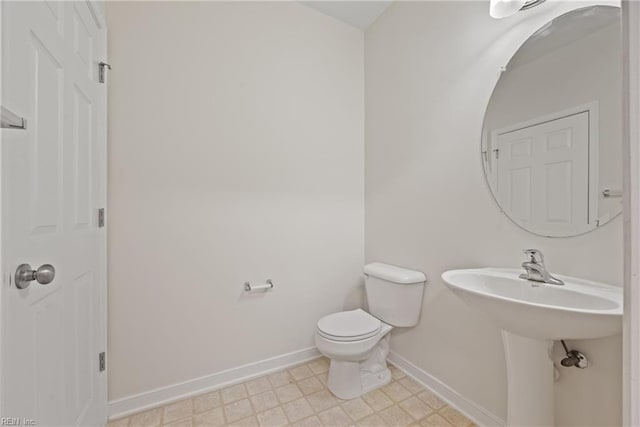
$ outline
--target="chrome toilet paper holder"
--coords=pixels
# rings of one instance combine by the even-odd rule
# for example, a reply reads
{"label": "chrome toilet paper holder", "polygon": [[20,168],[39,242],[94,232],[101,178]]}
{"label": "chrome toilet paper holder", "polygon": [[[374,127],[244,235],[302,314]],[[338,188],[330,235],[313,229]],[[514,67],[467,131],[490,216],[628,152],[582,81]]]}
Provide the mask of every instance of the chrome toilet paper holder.
{"label": "chrome toilet paper holder", "polygon": [[273,283],[271,279],[269,279],[263,284],[253,284],[253,285],[249,282],[245,282],[244,285],[244,290],[247,292],[258,290],[268,290],[274,288],[274,287]]}

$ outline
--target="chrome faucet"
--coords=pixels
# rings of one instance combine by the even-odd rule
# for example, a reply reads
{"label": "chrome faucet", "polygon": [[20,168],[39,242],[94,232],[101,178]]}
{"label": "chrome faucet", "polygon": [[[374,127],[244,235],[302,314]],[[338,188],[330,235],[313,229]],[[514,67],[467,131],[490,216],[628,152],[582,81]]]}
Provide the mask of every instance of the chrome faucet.
{"label": "chrome faucet", "polygon": [[542,253],[536,249],[527,249],[523,251],[530,259],[522,264],[522,266],[526,272],[518,276],[523,279],[555,285],[564,285],[563,281],[552,276],[547,270],[544,264],[544,258]]}

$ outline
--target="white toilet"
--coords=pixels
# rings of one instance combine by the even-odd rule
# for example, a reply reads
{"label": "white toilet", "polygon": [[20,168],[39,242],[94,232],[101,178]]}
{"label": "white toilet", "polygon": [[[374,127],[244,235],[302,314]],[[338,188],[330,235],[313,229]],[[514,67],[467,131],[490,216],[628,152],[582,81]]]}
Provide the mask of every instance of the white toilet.
{"label": "white toilet", "polygon": [[389,383],[391,376],[386,361],[389,350],[390,333],[393,327],[406,327],[415,326],[419,319],[426,276],[421,272],[405,269],[382,263],[373,263],[364,266],[365,286],[370,314],[361,309],[336,313],[325,316],[318,321],[315,336],[316,346],[321,353],[331,359],[327,386],[338,398],[351,399]]}

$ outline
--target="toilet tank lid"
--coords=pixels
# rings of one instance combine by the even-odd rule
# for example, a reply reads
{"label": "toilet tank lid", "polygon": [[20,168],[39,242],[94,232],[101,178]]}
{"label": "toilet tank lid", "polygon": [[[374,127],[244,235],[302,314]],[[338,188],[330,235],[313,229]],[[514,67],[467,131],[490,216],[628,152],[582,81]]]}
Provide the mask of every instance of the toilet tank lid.
{"label": "toilet tank lid", "polygon": [[371,263],[364,266],[364,273],[367,275],[382,279],[391,282],[401,284],[412,284],[424,282],[426,281],[426,277],[424,273],[378,262]]}

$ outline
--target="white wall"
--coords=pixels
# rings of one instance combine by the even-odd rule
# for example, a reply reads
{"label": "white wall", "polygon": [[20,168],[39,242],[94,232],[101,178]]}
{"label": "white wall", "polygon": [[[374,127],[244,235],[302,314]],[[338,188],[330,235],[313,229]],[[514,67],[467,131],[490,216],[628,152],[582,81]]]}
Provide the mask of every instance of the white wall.
{"label": "white wall", "polygon": [[[324,314],[361,305],[361,269],[363,264],[364,92],[362,32],[296,3],[194,2],[108,2],[107,11],[109,26],[109,61],[114,69],[109,75],[109,400],[180,382],[311,346],[316,320]],[[243,281],[262,282],[271,277],[275,290],[248,298],[243,292]]]}
{"label": "white wall", "polygon": [[[487,2],[394,2],[367,32],[365,42],[366,177],[365,260],[387,262],[425,271],[429,279],[420,323],[416,328],[393,331],[392,346],[395,351],[471,400],[504,419],[506,415],[506,378],[501,338],[497,328],[471,310],[445,288],[439,276],[447,269],[483,266],[517,267],[524,259],[520,249],[534,247],[543,250],[551,271],[622,285],[622,222],[619,217],[602,228],[583,236],[563,239],[542,238],[523,231],[501,214],[485,182],[480,155],[480,146],[484,111],[500,71],[520,45],[531,34],[551,18],[580,5],[576,2],[548,3],[502,21],[489,18]],[[621,337],[605,339],[569,343],[587,354],[593,364],[588,370],[562,369],[562,379],[556,385],[557,425],[619,425],[621,421]]]}

